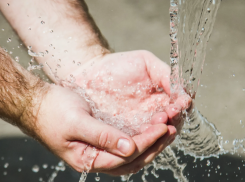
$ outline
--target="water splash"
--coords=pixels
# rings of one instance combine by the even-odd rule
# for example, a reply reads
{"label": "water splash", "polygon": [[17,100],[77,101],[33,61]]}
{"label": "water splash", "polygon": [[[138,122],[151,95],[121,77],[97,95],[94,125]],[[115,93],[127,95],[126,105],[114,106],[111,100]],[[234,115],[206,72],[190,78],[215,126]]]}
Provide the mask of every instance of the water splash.
{"label": "water splash", "polygon": [[54,180],[57,176],[60,171],[65,171],[66,167],[65,168],[65,163],[62,161],[61,160],[55,168],[55,170],[51,175],[48,180],[48,182],[54,182]]}

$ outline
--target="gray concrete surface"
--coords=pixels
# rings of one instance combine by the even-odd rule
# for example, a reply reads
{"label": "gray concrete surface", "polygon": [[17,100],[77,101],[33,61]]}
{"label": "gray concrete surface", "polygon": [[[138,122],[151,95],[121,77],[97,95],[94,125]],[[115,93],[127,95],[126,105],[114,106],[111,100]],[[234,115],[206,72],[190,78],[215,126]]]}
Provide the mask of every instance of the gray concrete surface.
{"label": "gray concrete surface", "polygon": [[[208,45],[206,60],[200,86],[198,92],[196,105],[203,115],[213,122],[222,133],[225,140],[232,140],[236,138],[245,138],[245,131],[243,124],[239,124],[241,119],[245,125],[245,90],[245,57],[245,25],[244,21],[245,15],[245,0],[223,0],[219,11],[211,39]],[[119,0],[115,1],[107,0],[89,0],[88,3],[91,12],[101,30],[113,48],[117,51],[126,51],[140,49],[145,49],[151,51],[164,61],[169,63],[169,49],[170,45],[169,36],[169,17],[168,13],[169,5],[169,0],[156,0],[152,1],[142,0]],[[13,57],[20,56],[20,63],[26,67],[30,58],[27,54],[26,50],[17,37],[11,28],[1,15],[0,18],[0,46],[4,47],[11,53]],[[18,136],[22,135],[19,130],[0,120],[0,137],[13,136]],[[7,43],[9,36],[13,41]]]}

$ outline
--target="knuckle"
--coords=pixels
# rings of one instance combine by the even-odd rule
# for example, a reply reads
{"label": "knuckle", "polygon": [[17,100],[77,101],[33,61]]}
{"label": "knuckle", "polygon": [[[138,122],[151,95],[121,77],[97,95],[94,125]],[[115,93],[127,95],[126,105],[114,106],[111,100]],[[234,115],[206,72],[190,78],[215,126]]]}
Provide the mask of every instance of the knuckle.
{"label": "knuckle", "polygon": [[109,142],[110,142],[109,139],[109,132],[105,131],[102,131],[99,135],[98,140],[98,144],[100,148],[105,149],[106,149]]}

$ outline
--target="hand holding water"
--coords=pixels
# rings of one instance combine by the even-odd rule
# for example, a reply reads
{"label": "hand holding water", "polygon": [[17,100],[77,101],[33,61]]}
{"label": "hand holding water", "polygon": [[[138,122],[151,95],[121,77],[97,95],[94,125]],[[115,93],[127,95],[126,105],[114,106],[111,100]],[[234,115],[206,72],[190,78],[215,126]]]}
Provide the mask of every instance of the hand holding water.
{"label": "hand holding water", "polygon": [[[85,100],[79,95],[66,88],[45,84],[48,88],[45,92],[36,93],[32,96],[45,96],[39,101],[40,107],[39,112],[35,114],[37,127],[33,125],[28,125],[29,134],[37,138],[71,166],[80,172],[84,170],[82,158],[87,144],[108,151],[99,153],[92,166],[91,172],[102,172],[117,175],[135,172],[148,163],[172,141],[176,132],[175,125],[178,129],[180,123],[179,116],[181,110],[187,108],[190,104],[190,98],[186,97],[178,99],[175,105],[169,105],[169,67],[149,52],[143,51],[136,51],[127,53],[105,54],[109,52],[109,47],[90,15],[84,1],[75,1],[71,3],[65,0],[59,2],[53,1],[27,0],[23,1],[1,0],[0,7],[2,12],[20,36],[26,45],[33,47],[33,51],[38,52],[48,50],[48,54],[43,57],[38,57],[37,61],[45,65],[46,61],[49,67],[43,67],[49,75],[50,67],[54,72],[57,68],[57,74],[60,79],[70,79],[71,75],[79,86],[85,87],[91,97],[102,111],[127,118],[127,127],[130,128],[131,118],[139,113],[145,116],[139,118],[140,128],[133,128],[137,135],[130,137],[121,131],[92,118],[93,114]],[[100,82],[96,76],[97,72],[101,77],[106,79]],[[107,84],[97,86],[93,81]],[[34,123],[31,118],[26,118],[26,122]],[[112,75],[108,82],[108,70]],[[55,78],[50,75],[55,83]],[[23,126],[24,131],[28,126]],[[42,16],[42,20],[37,19]],[[31,27],[31,31],[26,27]],[[124,143],[126,147],[122,147]]]}

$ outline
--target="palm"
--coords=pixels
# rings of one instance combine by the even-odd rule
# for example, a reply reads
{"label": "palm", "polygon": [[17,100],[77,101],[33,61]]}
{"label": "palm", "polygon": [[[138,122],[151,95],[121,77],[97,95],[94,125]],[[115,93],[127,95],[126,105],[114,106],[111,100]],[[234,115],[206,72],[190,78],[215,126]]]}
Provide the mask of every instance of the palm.
{"label": "palm", "polygon": [[[168,66],[153,55],[145,51],[135,51],[131,52],[110,54],[91,62],[82,69],[85,69],[74,74],[77,84],[85,89],[93,101],[96,101],[97,108],[108,116],[108,114],[118,121],[116,123],[106,119],[102,118],[107,124],[111,124],[132,135],[137,134],[139,131],[140,125],[148,123],[154,113],[165,111],[169,104],[169,78],[170,70]],[[122,127],[117,123],[123,120],[124,127]],[[129,128],[134,129],[129,132]]]}

